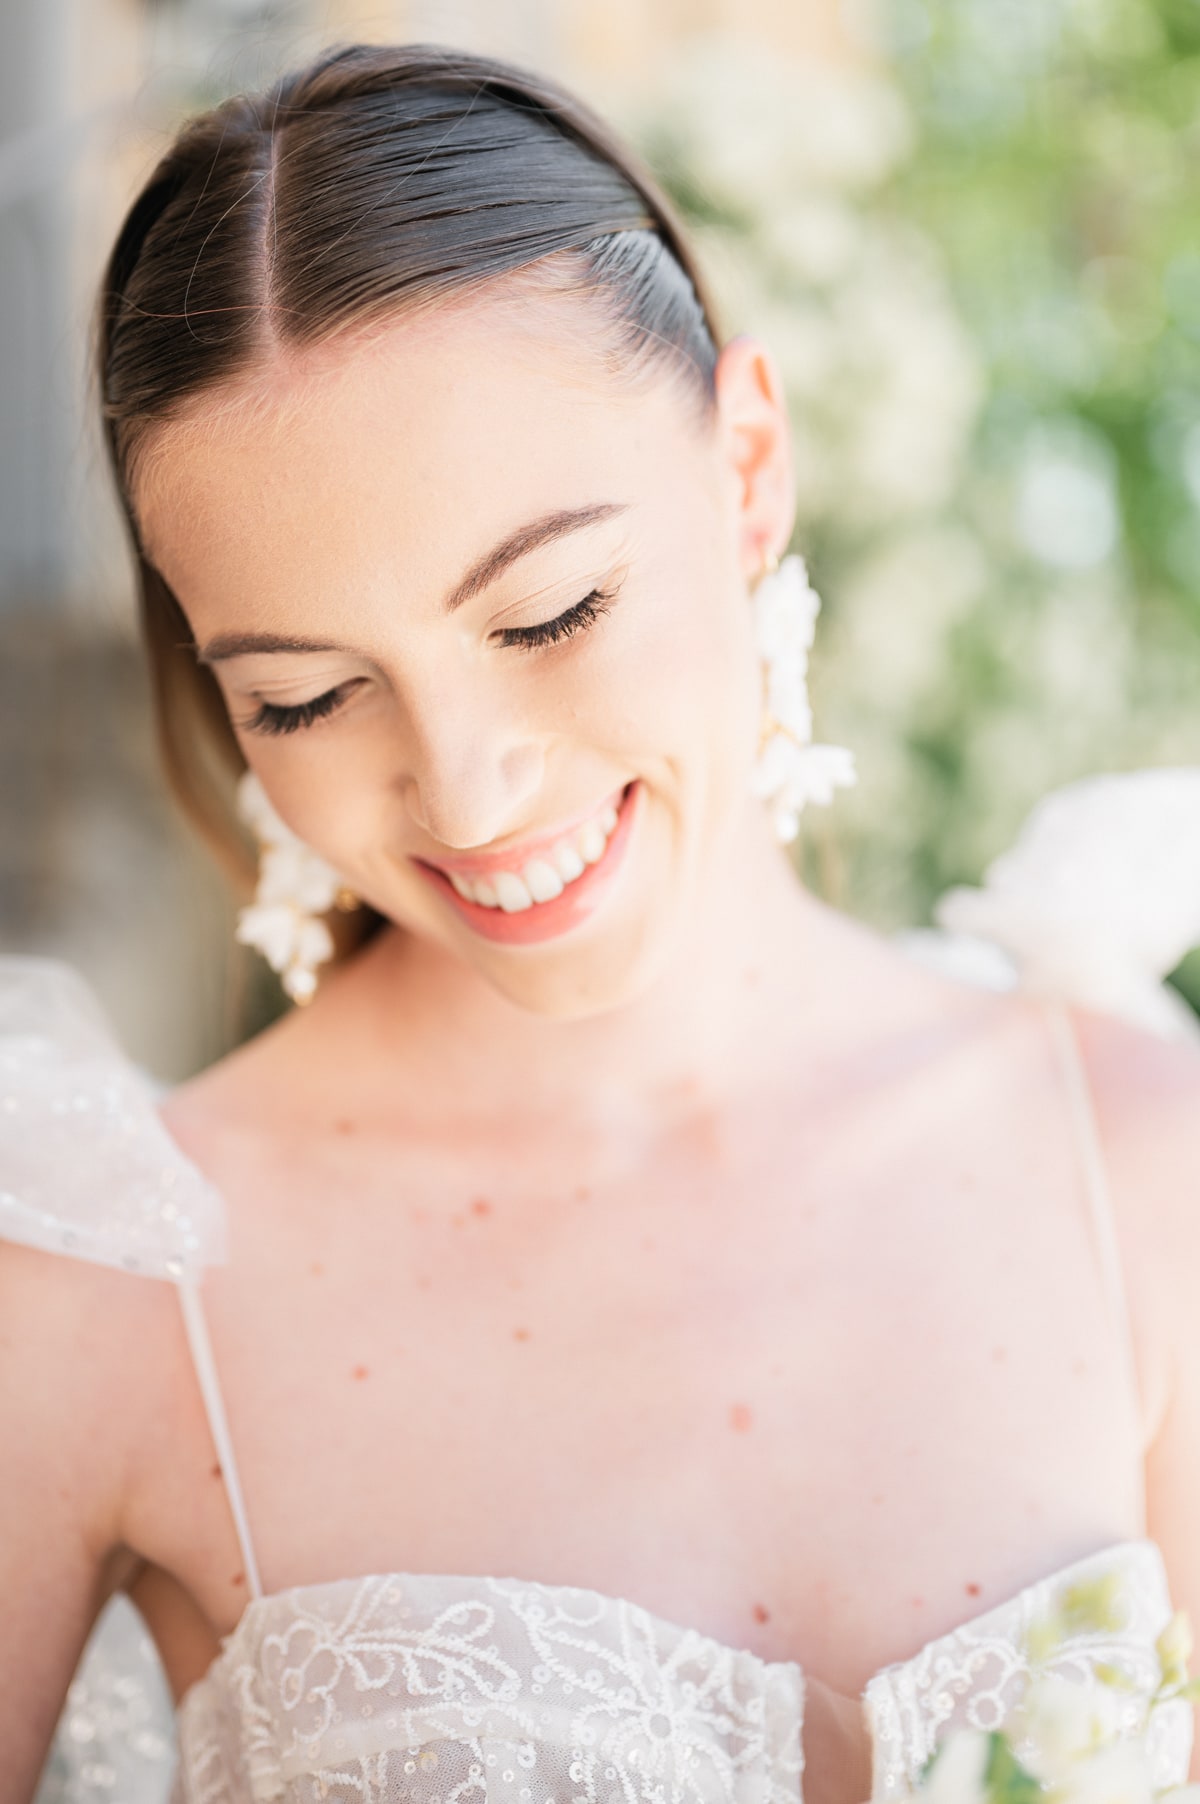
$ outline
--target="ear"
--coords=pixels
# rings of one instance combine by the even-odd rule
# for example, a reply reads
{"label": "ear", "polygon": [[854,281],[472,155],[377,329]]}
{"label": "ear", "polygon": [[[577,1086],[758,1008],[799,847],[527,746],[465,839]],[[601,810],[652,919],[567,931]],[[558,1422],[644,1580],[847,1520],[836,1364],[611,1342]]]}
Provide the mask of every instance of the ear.
{"label": "ear", "polygon": [[751,335],[738,335],[721,350],[715,369],[720,445],[729,477],[736,515],[740,562],[747,582],[760,572],[769,550],[781,556],[793,529],[795,514],[795,487],[790,425],[779,370],[767,346]]}

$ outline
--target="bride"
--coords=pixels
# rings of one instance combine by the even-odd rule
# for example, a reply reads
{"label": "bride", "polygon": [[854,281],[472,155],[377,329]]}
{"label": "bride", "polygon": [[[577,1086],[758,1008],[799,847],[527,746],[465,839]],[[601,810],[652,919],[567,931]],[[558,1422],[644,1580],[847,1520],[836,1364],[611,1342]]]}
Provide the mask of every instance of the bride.
{"label": "bride", "polygon": [[[1172,1605],[1200,1615],[1200,1314],[1193,1305],[1200,1069],[1196,1051],[1023,986],[1003,993],[954,980],[806,893],[781,846],[802,806],[851,779],[848,753],[809,744],[802,671],[815,602],[787,548],[793,522],[788,430],[775,361],[752,336],[719,344],[687,246],[656,188],[587,108],[544,78],[455,50],[350,47],[188,123],[135,201],[114,246],[102,299],[98,373],[113,469],[131,529],[168,772],[202,829],[234,856],[234,783],[264,845],[258,898],[241,922],[304,1005],[154,1105],[65,972],[7,971],[44,1012],[5,1063],[15,1129],[0,1262],[3,1595],[3,1797],[31,1797],[79,1653],[105,1599],[127,1592],[153,1634],[178,1707],[177,1800],[593,1801],[746,1798],[840,1804],[900,1797],[944,1729],[1013,1693],[1021,1624],[1068,1580],[1109,1572],[1127,1583],[1128,1615],[1102,1638],[1079,1631],[1069,1656],[1124,1665],[1138,1688]],[[1189,1775],[1190,1705],[1157,1747],[1160,1785]]]}

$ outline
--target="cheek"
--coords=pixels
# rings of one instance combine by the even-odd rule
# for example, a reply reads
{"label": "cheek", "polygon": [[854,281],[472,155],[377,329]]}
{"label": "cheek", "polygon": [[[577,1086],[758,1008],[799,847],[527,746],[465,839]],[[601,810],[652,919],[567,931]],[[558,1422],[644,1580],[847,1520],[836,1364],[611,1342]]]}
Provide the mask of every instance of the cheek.
{"label": "cheek", "polygon": [[628,742],[685,768],[705,764],[746,774],[755,751],[760,716],[761,672],[754,645],[749,605],[735,588],[713,592],[712,582],[684,590],[664,588],[656,605],[638,610],[638,618],[597,664],[597,681],[624,727]]}
{"label": "cheek", "polygon": [[347,875],[361,859],[363,847],[379,840],[380,828],[380,798],[385,789],[378,757],[372,757],[362,743],[334,731],[324,732],[318,727],[276,737],[242,736],[242,748],[274,806],[292,832]]}

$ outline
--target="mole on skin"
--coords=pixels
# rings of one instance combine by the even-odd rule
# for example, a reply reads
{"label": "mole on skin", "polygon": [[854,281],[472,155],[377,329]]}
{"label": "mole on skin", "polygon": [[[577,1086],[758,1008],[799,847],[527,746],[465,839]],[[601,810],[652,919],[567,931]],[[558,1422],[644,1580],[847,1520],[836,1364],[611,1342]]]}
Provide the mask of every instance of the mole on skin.
{"label": "mole on skin", "polygon": [[530,1331],[526,1328],[517,1328],[513,1330],[513,1339],[520,1341],[527,1341],[530,1337]]}
{"label": "mole on skin", "polygon": [[736,1403],[731,1406],[729,1419],[731,1428],[737,1432],[747,1432],[753,1424],[753,1412],[749,1405],[742,1403]]}
{"label": "mole on skin", "polygon": [[765,1623],[770,1620],[770,1615],[768,1610],[760,1603],[755,1603],[753,1607],[753,1615],[756,1621],[760,1623]]}
{"label": "mole on skin", "polygon": [[363,1379],[368,1376],[368,1368],[364,1365],[360,1364],[353,1368],[352,1376],[356,1379]]}

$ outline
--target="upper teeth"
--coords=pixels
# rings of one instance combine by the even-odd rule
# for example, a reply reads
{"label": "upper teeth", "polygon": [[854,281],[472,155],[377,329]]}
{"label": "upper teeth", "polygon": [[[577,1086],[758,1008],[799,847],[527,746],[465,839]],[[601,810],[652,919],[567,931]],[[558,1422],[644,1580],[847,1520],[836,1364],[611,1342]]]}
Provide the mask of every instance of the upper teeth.
{"label": "upper teeth", "polygon": [[507,912],[515,912],[558,897],[566,886],[581,876],[587,866],[599,862],[618,820],[617,808],[610,805],[600,814],[553,845],[543,854],[528,861],[519,871],[494,870],[488,877],[469,878],[454,872],[447,873],[456,891],[461,897],[486,907],[498,907]]}

